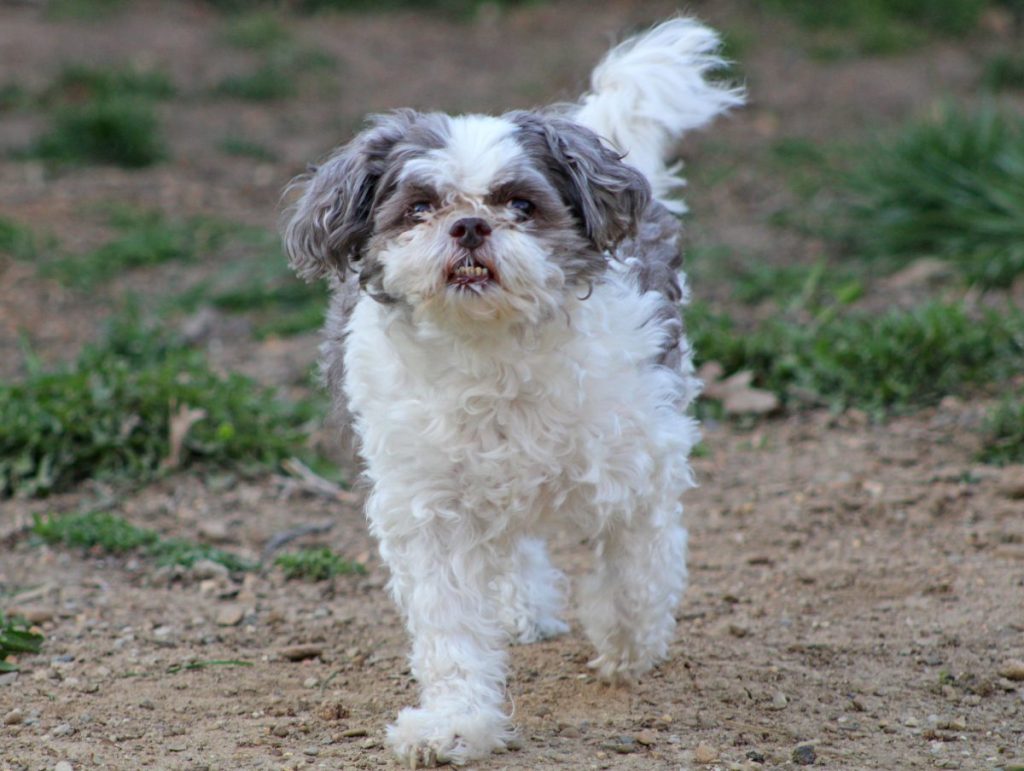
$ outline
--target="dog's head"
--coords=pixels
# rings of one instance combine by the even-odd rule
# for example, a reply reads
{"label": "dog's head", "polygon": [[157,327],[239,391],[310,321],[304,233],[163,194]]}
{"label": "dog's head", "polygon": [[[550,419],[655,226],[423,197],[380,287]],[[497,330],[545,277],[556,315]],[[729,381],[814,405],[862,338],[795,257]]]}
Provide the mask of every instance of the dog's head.
{"label": "dog's head", "polygon": [[417,311],[448,318],[481,321],[500,319],[538,320],[559,306],[567,292],[583,291],[606,268],[607,252],[633,231],[650,198],[649,184],[637,170],[626,164],[593,133],[564,117],[520,111],[500,117],[429,115],[406,110],[372,118],[370,126],[311,173],[295,181],[302,191],[285,228],[285,246],[294,269],[306,279],[357,270],[362,287],[379,302],[402,303]]}

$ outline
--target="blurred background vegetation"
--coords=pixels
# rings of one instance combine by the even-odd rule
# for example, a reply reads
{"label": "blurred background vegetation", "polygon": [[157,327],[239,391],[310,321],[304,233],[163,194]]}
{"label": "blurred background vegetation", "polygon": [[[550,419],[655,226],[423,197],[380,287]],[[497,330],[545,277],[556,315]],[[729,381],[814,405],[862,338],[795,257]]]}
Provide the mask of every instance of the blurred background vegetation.
{"label": "blurred background vegetation", "polygon": [[[300,283],[289,274],[275,232],[279,193],[289,177],[351,135],[367,111],[407,105],[448,110],[499,110],[572,97],[610,38],[657,21],[673,10],[668,4],[455,0],[292,0],[288,2],[229,0],[136,4],[121,0],[56,0],[24,6],[0,5],[0,24],[36,36],[10,48],[0,92],[0,213],[0,354],[0,496],[41,496],[100,480],[130,487],[185,468],[259,476],[297,455],[327,475],[333,448],[319,427],[326,408],[312,370],[327,290]],[[987,417],[977,423],[978,457],[994,463],[1024,463],[1024,5],[1018,0],[736,0],[691,8],[722,30],[730,63],[720,76],[747,84],[752,104],[710,133],[689,138],[682,150],[690,175],[687,266],[696,299],[685,315],[712,394],[698,408],[705,420],[750,424],[816,409],[859,411],[880,422],[955,398],[984,404]],[[735,385],[774,396],[763,409],[731,409],[723,394]]]}

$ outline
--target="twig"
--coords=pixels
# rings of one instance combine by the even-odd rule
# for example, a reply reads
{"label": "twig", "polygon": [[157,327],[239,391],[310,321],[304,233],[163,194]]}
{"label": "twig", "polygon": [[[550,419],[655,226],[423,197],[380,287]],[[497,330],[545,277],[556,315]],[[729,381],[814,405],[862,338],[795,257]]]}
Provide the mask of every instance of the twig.
{"label": "twig", "polygon": [[282,462],[282,466],[295,480],[298,486],[303,490],[310,493],[347,503],[355,503],[360,500],[360,496],[339,486],[317,474],[299,459],[292,457]]}
{"label": "twig", "polygon": [[332,519],[325,522],[305,525],[275,534],[267,542],[262,551],[261,558],[261,563],[265,563],[273,553],[288,543],[296,539],[307,535],[324,533],[329,531],[336,525],[336,520]]}

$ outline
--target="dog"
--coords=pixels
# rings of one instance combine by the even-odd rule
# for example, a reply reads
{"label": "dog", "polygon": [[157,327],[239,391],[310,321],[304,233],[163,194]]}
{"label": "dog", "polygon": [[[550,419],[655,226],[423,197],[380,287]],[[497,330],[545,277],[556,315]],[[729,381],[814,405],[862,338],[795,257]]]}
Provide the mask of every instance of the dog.
{"label": "dog", "polygon": [[665,658],[675,631],[675,609],[686,586],[686,541],[680,496],[695,483],[687,458],[700,433],[686,409],[700,391],[678,307],[687,297],[681,266],[679,168],[666,164],[682,135],[743,102],[742,90],[709,78],[721,64],[718,35],[695,20],[677,17],[614,47],[592,73],[591,91],[575,103],[493,117],[399,110],[370,118],[368,128],[292,184],[297,200],[286,213],[282,236],[291,265],[305,280],[327,278],[333,288],[322,349],[324,376],[336,406],[352,420],[370,487],[365,510],[412,639],[411,669],[420,687],[420,705],[403,709],[388,730],[388,744],[405,765],[463,764],[503,749],[514,735],[505,695],[507,644],[537,641],[564,633],[565,577],[548,560],[543,536],[554,526],[572,526],[595,546],[597,568],[579,587],[579,618],[597,654],[589,664],[605,681],[631,681]]}

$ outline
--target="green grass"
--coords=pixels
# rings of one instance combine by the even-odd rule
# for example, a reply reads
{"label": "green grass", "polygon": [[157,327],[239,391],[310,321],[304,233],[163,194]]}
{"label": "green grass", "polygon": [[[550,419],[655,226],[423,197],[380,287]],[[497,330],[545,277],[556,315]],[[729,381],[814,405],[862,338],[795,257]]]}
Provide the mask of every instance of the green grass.
{"label": "green grass", "polygon": [[50,130],[39,138],[29,151],[30,155],[61,164],[106,164],[134,168],[149,166],[167,157],[167,149],[160,133],[156,116],[149,100],[116,96],[115,97],[91,99],[79,103],[62,105],[55,110]]}
{"label": "green grass", "polygon": [[168,74],[157,70],[141,70],[131,66],[107,67],[95,67],[79,64],[72,64],[64,67],[47,93],[49,99],[67,102],[79,102],[89,100],[123,98],[166,99],[175,96],[176,89]]}
{"label": "green grass", "polygon": [[38,255],[38,240],[31,230],[10,219],[0,216],[0,254],[5,254],[20,260],[32,260]]}
{"label": "green grass", "polygon": [[234,156],[245,157],[260,161],[271,162],[277,160],[277,154],[266,146],[239,136],[226,136],[219,143],[219,148],[226,154]]}
{"label": "green grass", "polygon": [[1024,54],[1014,52],[1012,53],[1001,53],[994,56],[986,62],[983,75],[983,83],[985,87],[994,91],[1015,90],[1024,90]]}
{"label": "green grass", "polygon": [[845,306],[859,299],[865,292],[863,280],[848,269],[831,266],[822,262],[811,266],[801,265],[777,266],[756,263],[745,266],[730,280],[735,298],[741,302],[752,305],[772,300],[784,311],[813,311],[837,305]]}
{"label": "green grass", "polygon": [[808,399],[838,408],[854,406],[875,412],[904,410],[937,402],[943,396],[1004,379],[1024,369],[1024,313],[987,311],[975,317],[960,306],[935,303],[909,311],[894,311],[879,315],[856,314],[836,315],[833,309],[824,310],[815,323],[797,325],[776,319],[754,329],[741,329],[730,319],[696,304],[687,313],[687,325],[700,361],[718,361],[728,374],[745,369],[754,372],[754,385],[772,390],[792,404]]}
{"label": "green grass", "polygon": [[850,177],[850,239],[856,254],[896,266],[927,256],[951,260],[969,281],[987,287],[1009,285],[1024,269],[1024,121],[989,108],[971,113],[950,108],[938,118],[909,126],[895,139],[864,149],[861,162]]}
{"label": "green grass", "polygon": [[18,671],[18,666],[8,659],[24,653],[32,654],[40,652],[44,639],[43,635],[30,631],[31,626],[25,619],[17,616],[8,616],[0,609],[0,674]]}
{"label": "green grass", "polygon": [[309,581],[320,581],[329,579],[339,575],[356,573],[361,574],[366,572],[364,567],[360,564],[348,561],[335,554],[327,547],[304,549],[292,554],[283,554],[276,558],[274,564],[282,568],[287,579],[301,579]]}
{"label": "green grass", "polygon": [[258,228],[240,231],[239,237],[246,245],[244,261],[229,264],[203,285],[187,291],[177,297],[172,305],[184,310],[193,310],[205,303],[229,313],[246,315],[252,321],[254,334],[259,338],[295,335],[322,327],[328,299],[328,289],[323,283],[309,284],[297,280],[289,268],[282,252],[279,237],[273,233]]}
{"label": "green grass", "polygon": [[139,551],[155,559],[158,565],[176,565],[190,567],[199,560],[208,560],[222,565],[231,571],[240,572],[253,570],[256,566],[229,552],[204,544],[178,538],[165,538],[155,531],[133,525],[122,517],[104,512],[53,514],[46,516],[35,515],[31,532],[35,537],[48,544],[80,549],[96,554],[122,555]]}
{"label": "green grass", "polygon": [[167,219],[162,213],[120,206],[111,209],[109,223],[118,233],[117,237],[91,252],[56,259],[45,264],[44,272],[65,284],[84,289],[91,288],[129,269],[152,266],[172,261],[193,261],[207,255],[218,247],[232,228],[226,224],[207,218],[193,218],[186,220]]}
{"label": "green grass", "polygon": [[307,49],[285,44],[273,48],[262,56],[262,64],[251,72],[227,77],[216,86],[215,92],[224,96],[252,101],[267,101],[287,99],[297,94],[299,86],[306,74],[317,71],[327,75],[336,64],[334,59],[324,52],[314,49]]}
{"label": "green grass", "polygon": [[979,458],[985,462],[1000,465],[1015,463],[1024,463],[1024,390],[1004,398],[1000,404],[987,416],[983,429],[983,448]]}
{"label": "green grass", "polygon": [[815,0],[768,0],[766,7],[786,14],[813,33],[811,51],[825,58],[862,54],[893,54],[922,44],[935,36],[962,36],[974,29],[989,0],[832,0],[826,3]]}
{"label": "green grass", "polygon": [[266,9],[259,9],[247,13],[229,18],[222,33],[224,41],[235,48],[259,51],[266,51],[287,43],[292,38],[283,18],[280,14]]}
{"label": "green grass", "polygon": [[164,333],[142,324],[131,313],[115,321],[103,341],[88,348],[71,365],[46,373],[35,367],[24,381],[0,385],[0,495],[42,495],[68,487],[84,479],[147,480],[156,475],[170,454],[170,427],[172,415],[183,406],[204,411],[205,416],[191,427],[180,446],[179,465],[203,464],[253,473],[275,467],[282,459],[302,452],[306,426],[316,413],[312,405],[283,403],[273,392],[238,374],[221,374],[210,367],[201,353],[186,347]]}

